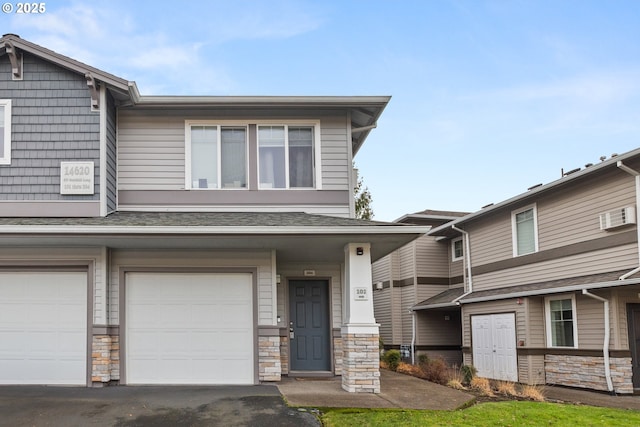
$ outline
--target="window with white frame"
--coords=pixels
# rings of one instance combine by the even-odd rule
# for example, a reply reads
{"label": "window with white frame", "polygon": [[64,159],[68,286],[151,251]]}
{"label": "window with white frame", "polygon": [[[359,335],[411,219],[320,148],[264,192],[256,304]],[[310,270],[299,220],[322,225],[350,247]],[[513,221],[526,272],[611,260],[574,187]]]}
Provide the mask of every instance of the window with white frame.
{"label": "window with white frame", "polygon": [[315,130],[314,126],[289,125],[258,125],[259,188],[263,189],[272,188],[313,188],[315,184],[314,157],[315,145],[314,140]]}
{"label": "window with white frame", "polygon": [[532,205],[512,213],[513,252],[514,256],[520,256],[539,251],[538,250],[537,210],[535,205]]}
{"label": "window with white frame", "polygon": [[0,100],[0,164],[11,164],[11,100]]}
{"label": "window with white frame", "polygon": [[187,163],[186,189],[242,189],[247,187],[247,131],[246,126],[225,125],[209,124],[195,121],[186,123],[186,151]]}
{"label": "window with white frame", "polygon": [[464,254],[463,244],[463,240],[462,238],[459,238],[452,240],[451,246],[452,250],[452,260],[455,261],[460,260],[463,258]]}
{"label": "window with white frame", "polygon": [[547,337],[547,345],[550,347],[562,347],[577,348],[578,341],[577,336],[577,322],[575,297],[572,293],[571,295],[566,295],[550,297],[545,298],[546,323]]}

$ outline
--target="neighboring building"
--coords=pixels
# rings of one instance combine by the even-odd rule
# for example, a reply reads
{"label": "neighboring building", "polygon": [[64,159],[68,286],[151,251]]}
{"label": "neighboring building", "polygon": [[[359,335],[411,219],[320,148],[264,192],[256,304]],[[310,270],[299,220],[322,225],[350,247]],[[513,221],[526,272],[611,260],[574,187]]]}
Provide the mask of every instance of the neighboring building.
{"label": "neighboring building", "polygon": [[[410,311],[419,302],[443,294],[461,295],[463,291],[462,271],[458,267],[461,263],[450,262],[451,254],[447,250],[448,242],[438,242],[436,238],[425,235],[375,262],[372,267],[372,276],[374,292],[374,308],[376,321],[380,324],[380,336],[386,349],[402,349],[404,359],[411,357],[411,349],[415,350],[415,355],[426,354],[430,357],[440,357],[452,365],[462,363],[460,309],[446,304],[443,308],[426,311]],[[466,215],[466,213],[444,211],[426,210],[403,216],[394,222],[398,223],[437,227]]]}
{"label": "neighboring building", "polygon": [[[442,294],[416,304],[412,309],[418,313],[437,313],[447,307],[453,311],[460,305],[463,361],[475,366],[480,376],[532,384],[554,384],[631,394],[640,387],[640,289],[637,212],[640,189],[640,149],[565,174],[561,179],[548,184],[531,187],[528,192],[434,228],[427,234],[445,244],[445,251],[461,255],[460,261],[450,261],[451,283],[464,273],[464,287],[454,291],[455,284]],[[384,337],[387,326],[380,327]]]}
{"label": "neighboring building", "polygon": [[429,228],[354,219],[352,160],[389,101],[389,97],[186,97],[140,96],[135,84],[9,34],[0,38],[0,359],[0,384],[247,384],[280,380],[282,375],[342,375],[343,388],[349,391],[379,392],[378,327],[374,319],[371,291],[371,263],[424,234]]}

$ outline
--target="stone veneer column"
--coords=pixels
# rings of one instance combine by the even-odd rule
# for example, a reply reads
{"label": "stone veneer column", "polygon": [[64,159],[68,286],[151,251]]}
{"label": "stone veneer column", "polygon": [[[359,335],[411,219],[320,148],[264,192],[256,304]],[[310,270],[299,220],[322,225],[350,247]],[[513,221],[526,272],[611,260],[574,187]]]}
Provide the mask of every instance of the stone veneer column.
{"label": "stone veneer column", "polygon": [[375,321],[373,310],[370,244],[366,243],[350,243],[345,246],[345,278],[343,303],[343,324],[341,329],[342,341],[342,388],[349,392],[380,393],[379,352],[379,326]]}
{"label": "stone veneer column", "polygon": [[94,386],[101,386],[115,381],[119,381],[119,335],[94,335],[92,341],[92,366],[91,379]]}
{"label": "stone veneer column", "polygon": [[280,339],[279,329],[276,327],[271,328],[259,328],[258,346],[259,368],[259,381],[280,381],[282,370],[281,364]]}

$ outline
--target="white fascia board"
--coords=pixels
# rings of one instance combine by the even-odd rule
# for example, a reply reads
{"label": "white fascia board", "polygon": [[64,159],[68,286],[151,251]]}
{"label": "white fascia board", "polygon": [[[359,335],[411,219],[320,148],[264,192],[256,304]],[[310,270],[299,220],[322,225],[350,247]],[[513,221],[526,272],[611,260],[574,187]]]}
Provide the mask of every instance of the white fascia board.
{"label": "white fascia board", "polygon": [[584,289],[601,289],[632,285],[640,284],[640,279],[628,279],[624,280],[620,280],[588,284],[574,285],[555,288],[549,288],[536,290],[516,292],[507,294],[498,295],[475,298],[466,298],[459,301],[462,304],[474,303],[507,299],[524,297],[573,292],[580,291]]}
{"label": "white fascia board", "polygon": [[363,234],[386,235],[400,234],[405,235],[423,235],[429,230],[425,227],[385,227],[368,226],[346,227],[279,227],[275,226],[261,227],[246,226],[242,227],[224,227],[170,226],[166,227],[150,226],[43,226],[32,225],[22,226],[0,226],[0,234],[71,234],[75,235],[84,234],[199,234],[226,235],[358,235]]}
{"label": "white fascia board", "polygon": [[416,311],[432,309],[445,308],[449,307],[454,308],[452,307],[457,307],[457,304],[450,302],[446,303],[443,303],[426,305],[416,306],[415,306],[410,309],[412,311]]}

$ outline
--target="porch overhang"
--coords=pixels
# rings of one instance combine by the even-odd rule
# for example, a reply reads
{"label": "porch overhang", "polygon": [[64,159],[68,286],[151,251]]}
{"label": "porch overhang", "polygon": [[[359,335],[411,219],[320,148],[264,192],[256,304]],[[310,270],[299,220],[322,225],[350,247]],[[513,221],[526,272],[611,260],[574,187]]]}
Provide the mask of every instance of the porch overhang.
{"label": "porch overhang", "polygon": [[329,217],[299,213],[138,213],[118,213],[116,218],[0,218],[0,247],[76,247],[99,246],[117,249],[218,250],[230,251],[275,250],[280,261],[344,262],[344,245],[354,242],[366,242],[371,244],[371,256],[374,261],[401,247],[426,233],[430,227],[401,225],[388,223]]}

